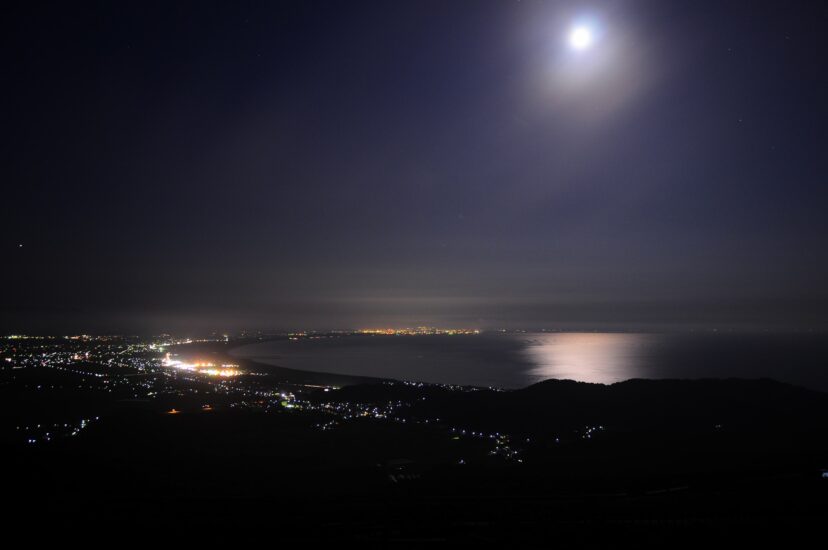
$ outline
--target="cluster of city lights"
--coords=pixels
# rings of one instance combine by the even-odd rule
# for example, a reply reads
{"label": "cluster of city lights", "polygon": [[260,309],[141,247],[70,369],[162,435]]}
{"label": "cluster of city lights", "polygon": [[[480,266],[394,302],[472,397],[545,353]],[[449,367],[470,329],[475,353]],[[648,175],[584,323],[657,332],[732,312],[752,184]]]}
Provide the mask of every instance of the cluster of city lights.
{"label": "cluster of city lights", "polygon": [[240,375],[241,371],[238,369],[238,365],[232,364],[218,364],[210,362],[200,362],[190,363],[171,358],[168,352],[162,362],[162,366],[168,367],[180,370],[188,371],[218,377],[232,377]]}

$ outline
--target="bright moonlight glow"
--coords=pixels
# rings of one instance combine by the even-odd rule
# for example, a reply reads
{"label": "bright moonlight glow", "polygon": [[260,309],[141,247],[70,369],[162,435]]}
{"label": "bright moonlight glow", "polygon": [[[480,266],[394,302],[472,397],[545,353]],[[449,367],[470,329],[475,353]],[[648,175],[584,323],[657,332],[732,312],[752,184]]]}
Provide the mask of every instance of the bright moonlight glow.
{"label": "bright moonlight glow", "polygon": [[572,29],[569,36],[569,43],[572,48],[578,50],[584,50],[590,47],[593,42],[593,32],[587,27],[583,26],[579,26]]}

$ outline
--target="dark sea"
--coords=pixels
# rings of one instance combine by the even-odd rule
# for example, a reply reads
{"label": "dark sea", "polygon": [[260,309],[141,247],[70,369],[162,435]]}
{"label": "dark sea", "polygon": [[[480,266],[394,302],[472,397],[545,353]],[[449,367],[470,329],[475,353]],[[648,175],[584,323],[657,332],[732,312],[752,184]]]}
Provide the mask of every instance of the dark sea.
{"label": "dark sea", "polygon": [[751,334],[717,333],[663,334],[626,333],[484,333],[479,335],[447,336],[384,336],[350,335],[319,339],[277,340],[244,346],[231,351],[233,355],[265,364],[309,371],[435,383],[507,388],[520,388],[548,379],[564,379],[607,384],[630,379],[769,378],[828,392],[828,334]]}

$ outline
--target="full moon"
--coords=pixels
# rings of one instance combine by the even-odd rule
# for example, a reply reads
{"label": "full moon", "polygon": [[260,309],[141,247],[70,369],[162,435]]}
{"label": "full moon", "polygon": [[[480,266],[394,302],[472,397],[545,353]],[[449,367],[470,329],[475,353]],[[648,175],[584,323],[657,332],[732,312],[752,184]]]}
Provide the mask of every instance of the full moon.
{"label": "full moon", "polygon": [[587,26],[577,26],[572,29],[569,35],[569,43],[572,48],[576,50],[583,50],[589,48],[593,42],[593,33]]}

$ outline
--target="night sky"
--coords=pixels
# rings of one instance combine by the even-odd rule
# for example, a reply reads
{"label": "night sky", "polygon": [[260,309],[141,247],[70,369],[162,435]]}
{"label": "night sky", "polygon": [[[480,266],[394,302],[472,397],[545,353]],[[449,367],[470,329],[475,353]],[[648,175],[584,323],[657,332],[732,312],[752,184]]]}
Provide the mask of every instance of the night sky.
{"label": "night sky", "polygon": [[[432,325],[480,328],[823,328],[828,326],[828,153],[828,3],[817,1],[452,1],[302,2],[128,2],[28,3],[2,8],[2,292],[0,332],[140,332]],[[590,48],[576,52],[567,41],[573,26],[581,23],[595,33]]]}

